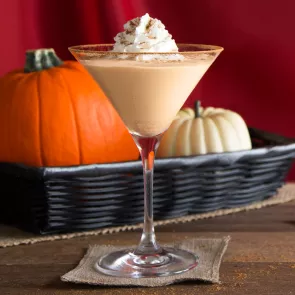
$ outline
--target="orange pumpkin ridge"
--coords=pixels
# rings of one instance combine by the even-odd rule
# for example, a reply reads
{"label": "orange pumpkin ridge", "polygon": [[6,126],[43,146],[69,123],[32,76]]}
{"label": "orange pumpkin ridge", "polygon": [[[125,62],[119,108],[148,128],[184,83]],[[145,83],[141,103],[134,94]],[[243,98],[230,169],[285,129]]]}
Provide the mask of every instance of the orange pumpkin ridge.
{"label": "orange pumpkin ridge", "polygon": [[117,113],[98,85],[83,67],[77,61],[61,61],[56,55],[53,49],[27,50],[26,57],[26,66],[22,69],[13,71],[0,78],[0,136],[2,140],[0,147],[0,161],[21,163],[32,166],[65,166],[135,160],[139,158],[139,152],[131,136]]}

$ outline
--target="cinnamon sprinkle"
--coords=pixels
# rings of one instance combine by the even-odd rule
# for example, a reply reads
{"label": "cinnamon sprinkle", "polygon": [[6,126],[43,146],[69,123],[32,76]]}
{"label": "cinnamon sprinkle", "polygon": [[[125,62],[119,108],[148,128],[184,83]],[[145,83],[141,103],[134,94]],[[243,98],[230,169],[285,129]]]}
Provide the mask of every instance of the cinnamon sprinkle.
{"label": "cinnamon sprinkle", "polygon": [[146,27],[147,32],[151,27],[152,27],[155,22],[155,19],[151,19],[151,17]]}
{"label": "cinnamon sprinkle", "polygon": [[265,261],[266,259],[266,257],[264,255],[260,254],[245,254],[241,253],[233,257],[231,260],[237,262],[242,262],[259,261]]}
{"label": "cinnamon sprinkle", "polygon": [[245,280],[247,278],[247,274],[245,273],[240,272],[236,273],[236,279],[241,280]]}

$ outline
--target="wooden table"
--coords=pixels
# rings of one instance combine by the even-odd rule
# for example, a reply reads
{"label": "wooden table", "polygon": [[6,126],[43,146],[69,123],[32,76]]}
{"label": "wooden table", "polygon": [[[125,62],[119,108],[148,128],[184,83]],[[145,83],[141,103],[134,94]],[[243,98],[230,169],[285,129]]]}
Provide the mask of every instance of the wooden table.
{"label": "wooden table", "polygon": [[89,244],[135,244],[139,238],[139,232],[131,232],[102,236],[78,238],[67,240],[41,243],[33,245],[12,247],[0,249],[0,295],[30,294],[51,295],[64,294],[78,294],[82,295],[93,294],[127,294],[132,295],[149,294],[154,295],[161,294],[176,295],[195,294],[199,295],[206,294],[220,294],[225,295],[232,294],[251,295],[255,294],[280,295],[295,294],[295,202],[287,204],[226,216],[184,224],[164,226],[157,229],[158,237],[161,242],[169,242],[173,239],[178,240],[196,236],[211,237],[231,235],[232,239],[221,267],[221,285],[215,285],[193,282],[157,288],[105,288],[71,284],[61,282],[59,277],[76,266]]}

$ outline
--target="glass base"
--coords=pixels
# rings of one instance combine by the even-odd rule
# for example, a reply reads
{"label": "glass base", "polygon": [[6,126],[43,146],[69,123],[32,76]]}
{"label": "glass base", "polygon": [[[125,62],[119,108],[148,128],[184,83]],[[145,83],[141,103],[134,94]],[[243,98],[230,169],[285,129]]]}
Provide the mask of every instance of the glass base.
{"label": "glass base", "polygon": [[181,249],[167,248],[163,248],[157,254],[141,255],[136,255],[133,250],[123,250],[111,253],[104,256],[97,261],[95,265],[96,270],[100,272],[111,276],[136,278],[149,277],[156,277],[180,274],[196,267],[198,263],[198,257],[191,253]]}

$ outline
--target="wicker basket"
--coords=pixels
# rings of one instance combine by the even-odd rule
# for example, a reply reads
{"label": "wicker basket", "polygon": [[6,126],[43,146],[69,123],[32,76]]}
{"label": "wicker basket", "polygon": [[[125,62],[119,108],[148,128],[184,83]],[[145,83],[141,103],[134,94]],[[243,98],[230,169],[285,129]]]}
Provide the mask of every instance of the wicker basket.
{"label": "wicker basket", "polygon": [[[143,182],[141,161],[120,163],[57,168],[34,168],[16,164],[0,163],[0,194],[2,198],[2,203],[0,207],[0,222],[17,225],[26,230],[42,234],[70,232],[142,222],[143,218]],[[253,144],[253,150],[237,152],[156,160],[154,183],[154,211],[155,219],[164,219],[249,204],[272,196],[283,183],[295,155],[295,141],[276,135],[249,128]]]}

